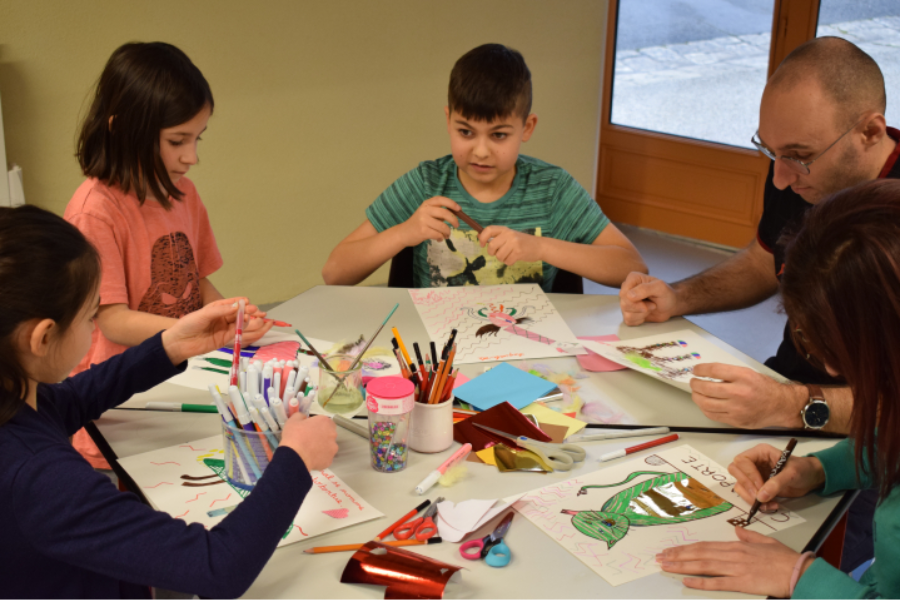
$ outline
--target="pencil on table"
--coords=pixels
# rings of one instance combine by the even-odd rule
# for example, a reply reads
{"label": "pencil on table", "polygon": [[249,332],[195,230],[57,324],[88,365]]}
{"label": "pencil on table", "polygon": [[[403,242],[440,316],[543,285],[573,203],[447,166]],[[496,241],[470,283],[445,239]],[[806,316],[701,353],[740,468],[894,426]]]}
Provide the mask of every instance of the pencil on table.
{"label": "pencil on table", "polygon": [[[316,547],[304,550],[304,553],[311,554],[340,552],[343,551],[355,551],[365,546],[365,542],[360,544],[351,544],[330,546]],[[441,537],[435,537],[422,541],[413,539],[405,540],[393,540],[379,542],[388,546],[397,547],[434,544],[443,542]]]}

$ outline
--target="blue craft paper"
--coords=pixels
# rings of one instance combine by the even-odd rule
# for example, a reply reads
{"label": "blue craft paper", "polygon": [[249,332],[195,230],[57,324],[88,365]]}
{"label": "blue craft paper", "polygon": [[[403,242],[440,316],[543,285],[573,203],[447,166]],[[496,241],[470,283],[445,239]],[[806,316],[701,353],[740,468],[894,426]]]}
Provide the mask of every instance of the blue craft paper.
{"label": "blue craft paper", "polygon": [[505,401],[510,402],[516,409],[521,409],[543,396],[556,387],[555,383],[548,381],[505,363],[503,363],[485,373],[454,389],[454,396],[480,410],[486,410]]}

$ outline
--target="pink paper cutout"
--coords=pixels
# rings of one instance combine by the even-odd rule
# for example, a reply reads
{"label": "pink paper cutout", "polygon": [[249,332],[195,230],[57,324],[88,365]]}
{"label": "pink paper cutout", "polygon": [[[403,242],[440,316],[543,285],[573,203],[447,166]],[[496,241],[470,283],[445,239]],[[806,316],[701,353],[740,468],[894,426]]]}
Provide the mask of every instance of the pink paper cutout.
{"label": "pink paper cutout", "polygon": [[341,509],[335,509],[323,511],[322,512],[327,515],[333,518],[340,519],[347,518],[349,515],[349,508],[343,508]]}
{"label": "pink paper cutout", "polygon": [[300,343],[292,341],[283,341],[266,345],[260,348],[255,354],[253,359],[262,361],[264,363],[272,359],[289,361],[296,359],[298,349],[300,348]]}
{"label": "pink paper cutout", "polygon": [[[585,348],[588,354],[576,356],[580,366],[585,370],[591,372],[607,372],[627,369],[627,368],[611,361],[592,351],[588,348]],[[591,336],[579,336],[578,339],[600,342],[615,341],[620,339],[616,334],[611,335]]]}
{"label": "pink paper cutout", "polygon": [[459,372],[454,382],[453,388],[454,389],[470,381],[470,378],[461,372]]}

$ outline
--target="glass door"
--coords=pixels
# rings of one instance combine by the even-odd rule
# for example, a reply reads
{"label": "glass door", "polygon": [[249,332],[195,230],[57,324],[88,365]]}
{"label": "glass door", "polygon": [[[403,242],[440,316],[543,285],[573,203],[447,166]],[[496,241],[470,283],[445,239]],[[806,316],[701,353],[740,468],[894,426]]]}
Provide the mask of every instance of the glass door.
{"label": "glass door", "polygon": [[793,48],[815,35],[818,0],[610,0],[596,200],[612,220],[732,246],[743,246],[753,238],[762,209],[762,195],[768,163],[749,143],[758,123],[759,102],[766,81],[773,68]]}

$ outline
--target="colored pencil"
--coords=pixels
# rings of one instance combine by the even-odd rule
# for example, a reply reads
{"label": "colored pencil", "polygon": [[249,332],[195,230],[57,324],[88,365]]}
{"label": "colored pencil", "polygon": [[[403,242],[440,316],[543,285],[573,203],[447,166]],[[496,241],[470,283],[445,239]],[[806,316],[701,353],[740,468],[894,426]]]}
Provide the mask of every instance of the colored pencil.
{"label": "colored pencil", "polygon": [[485,229],[465,213],[461,209],[457,211],[451,211],[460,219],[468,225],[479,234]]}
{"label": "colored pencil", "polygon": [[412,362],[403,342],[402,338],[399,333],[395,326],[392,331],[398,343],[400,349],[402,353],[405,360],[405,364],[408,364]]}
{"label": "colored pencil", "polygon": [[[365,543],[360,544],[349,544],[332,546],[316,547],[304,550],[304,553],[311,554],[340,552],[345,551],[353,551],[358,550],[363,547]],[[424,541],[420,541],[415,539],[383,541],[379,543],[394,547],[399,547],[421,545],[429,545],[443,542],[441,537],[433,537]]]}
{"label": "colored pencil", "polygon": [[389,535],[398,527],[422,510],[426,508],[431,504],[431,500],[426,500],[415,508],[406,514],[377,536],[374,539],[379,542]]}
{"label": "colored pencil", "polygon": [[148,402],[145,406],[145,410],[158,411],[181,412],[206,413],[217,413],[218,409],[215,405],[193,404],[165,402]]}

